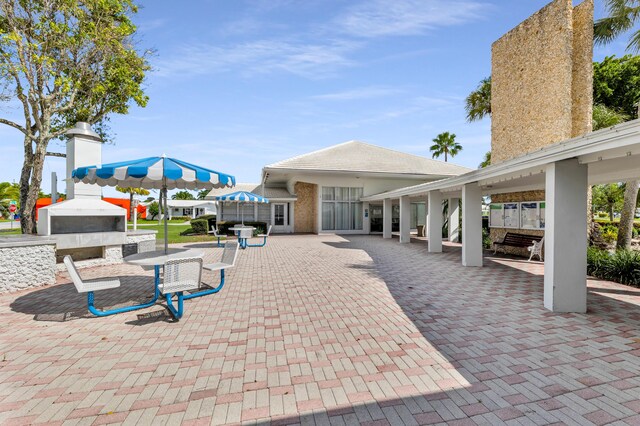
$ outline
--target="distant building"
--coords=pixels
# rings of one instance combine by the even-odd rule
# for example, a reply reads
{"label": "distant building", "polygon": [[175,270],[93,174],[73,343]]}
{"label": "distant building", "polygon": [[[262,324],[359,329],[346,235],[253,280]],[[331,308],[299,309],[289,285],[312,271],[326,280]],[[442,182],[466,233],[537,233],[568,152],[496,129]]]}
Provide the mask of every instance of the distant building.
{"label": "distant building", "polygon": [[[462,166],[389,149],[357,141],[351,141],[264,166],[262,173],[262,184],[237,184],[234,188],[214,189],[207,195],[206,200],[213,200],[216,196],[242,190],[256,193],[270,199],[270,204],[232,203],[221,203],[218,220],[239,221],[243,217],[245,221],[261,221],[273,225],[273,232],[286,233],[298,232],[305,233],[317,233],[326,232],[362,234],[382,232],[382,204],[362,202],[361,197],[403,187],[437,180],[462,174],[471,170]],[[416,202],[411,205],[411,222],[414,229],[418,225],[424,225],[426,213],[425,202]],[[393,219],[396,229],[399,219],[399,206],[393,207]]]}

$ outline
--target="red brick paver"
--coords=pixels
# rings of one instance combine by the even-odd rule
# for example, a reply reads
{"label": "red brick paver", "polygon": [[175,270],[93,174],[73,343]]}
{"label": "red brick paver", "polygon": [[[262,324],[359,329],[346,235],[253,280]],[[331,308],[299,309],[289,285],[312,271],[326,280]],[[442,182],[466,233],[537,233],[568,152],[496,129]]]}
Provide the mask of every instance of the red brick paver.
{"label": "red brick paver", "polygon": [[[77,293],[65,274],[59,275],[58,285],[0,296],[0,310],[4,323],[0,330],[0,421],[8,424],[69,423],[190,424],[264,423],[283,424],[426,424],[444,422],[452,424],[602,424],[618,420],[632,424],[638,420],[640,385],[640,290],[602,281],[590,281],[588,314],[554,314],[542,308],[542,264],[519,259],[486,258],[484,268],[462,268],[459,247],[449,244],[441,254],[429,254],[423,241],[403,245],[373,236],[299,236],[271,236],[266,247],[241,251],[236,268],[228,272],[226,287],[218,294],[186,301],[186,314],[179,323],[153,313],[164,310],[160,304],[145,311],[152,314],[139,320],[140,311],[96,319],[86,313],[86,297]],[[97,293],[97,306],[122,305],[151,295],[152,274],[130,264],[81,270],[84,277],[120,276],[122,288]],[[203,243],[190,245],[204,249],[208,261],[216,261],[223,250]],[[213,283],[216,277],[205,272],[205,282]]]}

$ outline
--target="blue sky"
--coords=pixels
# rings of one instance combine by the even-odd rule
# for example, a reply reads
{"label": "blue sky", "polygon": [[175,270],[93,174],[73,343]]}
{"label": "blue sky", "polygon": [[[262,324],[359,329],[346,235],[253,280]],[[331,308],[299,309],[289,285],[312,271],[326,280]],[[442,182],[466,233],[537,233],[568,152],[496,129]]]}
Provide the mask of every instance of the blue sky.
{"label": "blue sky", "polygon": [[[132,107],[129,115],[111,118],[116,143],[103,146],[104,163],[164,154],[235,175],[238,182],[257,182],[263,165],[353,139],[428,157],[430,140],[443,131],[455,133],[464,150],[452,161],[475,169],[490,146],[490,122],[465,123],[464,99],[490,71],[491,43],[548,2],[539,0],[366,0],[194,0],[187,2],[157,0],[145,2],[134,21],[139,25],[139,47],[156,49],[145,90],[150,98],[147,108]],[[7,161],[0,171],[0,181],[17,181],[22,162],[20,133],[0,125],[0,138]],[[51,171],[56,171],[60,180],[64,177],[64,159],[47,158],[42,189],[49,193]],[[612,54],[622,55],[628,38],[624,37],[604,48],[596,47],[595,61]],[[50,150],[64,151],[62,143],[52,143]],[[596,17],[603,14],[601,2],[596,0]],[[105,195],[114,194],[113,189],[105,189]],[[8,110],[10,116],[20,110]]]}

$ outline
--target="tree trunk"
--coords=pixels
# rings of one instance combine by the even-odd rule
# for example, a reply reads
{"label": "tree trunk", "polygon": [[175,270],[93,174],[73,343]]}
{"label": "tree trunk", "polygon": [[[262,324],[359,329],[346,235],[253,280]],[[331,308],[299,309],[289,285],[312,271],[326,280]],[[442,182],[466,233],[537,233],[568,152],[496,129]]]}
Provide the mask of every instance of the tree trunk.
{"label": "tree trunk", "polygon": [[38,141],[35,152],[33,156],[33,166],[31,176],[24,207],[21,208],[24,212],[24,216],[21,216],[22,221],[23,233],[24,233],[25,228],[28,234],[34,234],[37,232],[36,213],[36,204],[40,190],[42,180],[42,176],[46,154],[46,142]]}
{"label": "tree trunk", "polygon": [[20,216],[21,229],[23,234],[30,234],[33,226],[30,219],[26,219],[26,211],[25,206],[27,206],[28,195],[31,175],[32,175],[33,165],[33,160],[32,141],[27,137],[25,137],[24,146],[24,157],[20,180],[20,208],[19,212]]}
{"label": "tree trunk", "polygon": [[611,204],[609,206],[609,218],[610,222],[613,222],[614,220],[614,206],[615,205]]}
{"label": "tree trunk", "polygon": [[616,249],[631,249],[631,244],[634,219],[638,192],[640,188],[640,180],[635,180],[631,181],[627,181],[624,197],[624,203],[618,229],[617,244]]}

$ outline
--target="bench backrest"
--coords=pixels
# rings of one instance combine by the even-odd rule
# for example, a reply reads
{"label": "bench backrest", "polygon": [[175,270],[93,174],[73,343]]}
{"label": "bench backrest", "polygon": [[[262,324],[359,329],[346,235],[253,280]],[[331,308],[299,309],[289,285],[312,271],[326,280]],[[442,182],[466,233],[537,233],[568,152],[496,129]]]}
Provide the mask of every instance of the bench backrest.
{"label": "bench backrest", "polygon": [[515,233],[507,232],[504,238],[503,244],[508,244],[512,243],[519,244],[531,244],[535,241],[536,242],[541,240],[544,236],[531,235],[519,234]]}
{"label": "bench backrest", "polygon": [[85,287],[71,256],[69,255],[64,255],[63,261],[67,269],[71,279],[78,292],[85,292]]}
{"label": "bench backrest", "polygon": [[181,259],[175,259],[169,260],[164,264],[163,293],[172,293],[178,291],[182,291],[189,288],[194,289],[199,288],[201,280],[202,268],[202,258],[185,258]]}
{"label": "bench backrest", "polygon": [[237,257],[239,244],[237,240],[229,241],[225,242],[225,243],[222,255],[221,262],[230,266],[235,266],[236,259]]}

